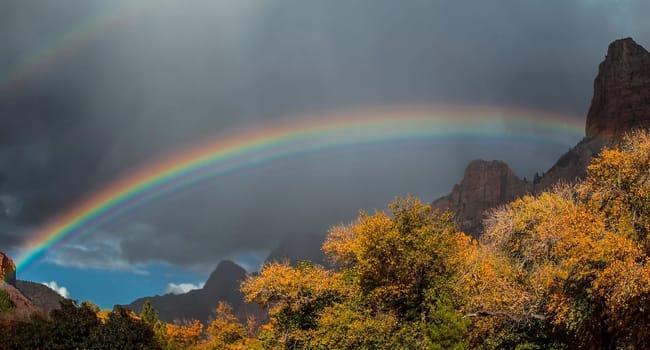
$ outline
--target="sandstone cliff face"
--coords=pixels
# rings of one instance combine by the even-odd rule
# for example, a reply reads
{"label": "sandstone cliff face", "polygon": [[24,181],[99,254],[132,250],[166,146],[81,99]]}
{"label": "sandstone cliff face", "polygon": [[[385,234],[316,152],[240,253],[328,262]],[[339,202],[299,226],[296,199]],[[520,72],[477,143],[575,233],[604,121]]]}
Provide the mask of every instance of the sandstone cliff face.
{"label": "sandstone cliff face", "polygon": [[642,127],[650,127],[650,54],[630,38],[613,41],[609,46],[605,60],[600,64],[598,74],[594,82],[594,94],[587,118],[586,133],[588,137],[598,136],[608,138],[616,138],[631,129]]}
{"label": "sandstone cliff face", "polygon": [[573,148],[568,152],[561,156],[534,187],[534,193],[538,193],[546,190],[550,188],[554,185],[560,182],[571,183],[584,178],[587,174],[587,167],[591,161],[600,151],[606,145],[611,146],[612,143],[602,138],[594,137],[596,138],[586,138],[581,141]]}
{"label": "sandstone cliff face", "polygon": [[446,210],[450,210],[456,213],[461,230],[468,233],[477,234],[480,229],[485,209],[507,203],[528,192],[533,191],[533,185],[518,178],[505,162],[495,160],[491,161],[474,160],[466,168],[463,179],[460,184],[455,185],[450,194],[433,202],[432,207]]}
{"label": "sandstone cliff face", "polygon": [[16,268],[14,262],[8,257],[4,253],[0,252],[0,280],[4,281],[9,284],[15,287],[16,283]]}

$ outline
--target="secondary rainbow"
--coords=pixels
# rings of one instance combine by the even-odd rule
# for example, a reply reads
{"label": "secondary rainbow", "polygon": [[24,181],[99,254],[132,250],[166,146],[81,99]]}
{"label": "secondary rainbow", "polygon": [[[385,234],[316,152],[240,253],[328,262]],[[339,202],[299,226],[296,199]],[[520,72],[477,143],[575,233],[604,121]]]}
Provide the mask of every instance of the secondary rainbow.
{"label": "secondary rainbow", "polygon": [[148,0],[132,0],[125,2],[107,3],[93,15],[78,23],[69,30],[54,34],[50,39],[17,59],[16,64],[0,74],[0,90],[9,88],[21,81],[27,79],[41,68],[45,67],[58,57],[74,51],[90,42],[103,33],[109,32],[146,13],[149,6],[155,6],[155,2]]}
{"label": "secondary rainbow", "polygon": [[583,136],[582,126],[572,118],[556,114],[511,109],[424,106],[418,107],[369,108],[326,115],[305,117],[271,125],[258,126],[252,130],[214,138],[197,146],[155,161],[107,185],[45,225],[20,249],[23,253],[17,260],[18,271],[24,270],[44,256],[47,251],[69,240],[91,233],[100,226],[128,211],[196,183],[228,172],[285,157],[339,147],[399,140],[435,139],[445,137],[472,136],[498,138],[536,139],[540,141],[571,145]]}

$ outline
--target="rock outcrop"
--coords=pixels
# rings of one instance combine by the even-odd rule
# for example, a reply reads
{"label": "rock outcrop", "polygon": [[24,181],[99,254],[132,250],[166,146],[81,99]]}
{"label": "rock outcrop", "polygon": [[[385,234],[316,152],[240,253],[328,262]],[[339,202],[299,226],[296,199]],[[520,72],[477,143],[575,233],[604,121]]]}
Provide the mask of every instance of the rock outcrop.
{"label": "rock outcrop", "polygon": [[8,257],[4,253],[0,252],[0,280],[4,281],[9,284],[15,287],[16,283],[16,268],[14,262]]}
{"label": "rock outcrop", "polygon": [[613,41],[609,46],[605,60],[600,64],[598,74],[594,82],[594,92],[586,123],[586,136],[591,137],[617,138],[627,131],[639,127],[650,128],[650,53],[630,38]]}
{"label": "rock outcrop", "polygon": [[518,178],[505,162],[497,161],[473,160],[465,170],[464,176],[460,184],[455,185],[449,195],[439,198],[432,203],[432,207],[446,210],[450,210],[456,213],[461,230],[470,233],[477,233],[480,229],[485,209],[507,203],[522,195],[533,190],[533,185]]}
{"label": "rock outcrop", "polygon": [[593,138],[585,138],[569,151],[561,156],[556,162],[534,186],[533,192],[536,193],[547,190],[557,183],[561,182],[572,183],[585,177],[587,173],[587,168],[594,156],[598,154],[604,145],[611,145],[611,143],[602,138],[595,137]]}
{"label": "rock outcrop", "polygon": [[54,309],[60,308],[60,301],[65,299],[55,291],[48,287],[42,284],[28,281],[16,280],[16,288],[32,301],[33,304],[47,314]]}

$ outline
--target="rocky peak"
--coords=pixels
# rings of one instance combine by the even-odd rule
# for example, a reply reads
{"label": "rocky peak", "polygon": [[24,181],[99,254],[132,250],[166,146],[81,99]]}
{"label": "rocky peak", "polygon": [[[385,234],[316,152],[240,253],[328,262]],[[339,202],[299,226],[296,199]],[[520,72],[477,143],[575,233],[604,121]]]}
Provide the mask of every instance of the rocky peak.
{"label": "rocky peak", "polygon": [[204,286],[203,289],[211,292],[221,290],[225,290],[238,289],[239,283],[245,279],[246,272],[240,265],[228,260],[222,260],[209,277]]}
{"label": "rocky peak", "polygon": [[466,167],[463,179],[460,183],[454,186],[450,194],[440,198],[432,203],[432,207],[444,210],[449,210],[456,213],[459,223],[460,229],[476,236],[480,231],[484,209],[507,203],[527,192],[532,191],[533,185],[518,178],[506,163],[498,160],[489,161],[481,160],[474,160]]}
{"label": "rocky peak", "polygon": [[235,315],[242,321],[246,320],[247,315],[255,315],[260,320],[264,320],[266,316],[263,311],[255,304],[244,303],[244,297],[240,290],[240,284],[246,277],[246,272],[242,267],[231,261],[225,260],[220,262],[201,289],[195,289],[183,294],[167,294],[140,298],[125,306],[135,312],[139,312],[146,300],[150,300],[154,308],[159,312],[159,316],[162,321],[171,322],[178,320],[184,320],[197,319],[207,325],[219,301],[226,301],[233,307]]}
{"label": "rocky peak", "polygon": [[4,253],[0,252],[0,278],[7,283],[15,287],[16,285],[16,268],[14,262],[7,256]]}
{"label": "rocky peak", "polygon": [[613,41],[609,46],[605,60],[600,64],[598,74],[594,82],[594,92],[590,109],[587,116],[586,133],[588,137],[618,138],[631,129],[642,127],[650,127],[650,53],[630,38]]}

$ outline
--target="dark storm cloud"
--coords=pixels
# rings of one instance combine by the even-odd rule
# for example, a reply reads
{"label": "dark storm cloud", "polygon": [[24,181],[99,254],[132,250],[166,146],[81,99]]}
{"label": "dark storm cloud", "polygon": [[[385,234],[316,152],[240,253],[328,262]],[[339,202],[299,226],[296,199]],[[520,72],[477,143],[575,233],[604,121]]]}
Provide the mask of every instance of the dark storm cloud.
{"label": "dark storm cloud", "polygon": [[[0,198],[5,198],[2,211],[12,202],[12,215],[0,215],[0,249],[15,245],[37,225],[70,207],[87,193],[148,160],[204,138],[282,117],[304,115],[314,111],[369,105],[437,103],[514,106],[573,114],[582,122],[591,97],[592,83],[609,41],[631,35],[642,45],[650,45],[650,28],[645,16],[650,10],[646,1],[424,1],[220,1],[163,1],[151,2],[142,12],[92,36],[86,43],[62,49],[20,80],[7,85],[0,81]],[[198,190],[181,193],[126,216],[97,235],[60,250],[55,262],[110,268],[106,261],[136,262],[163,261],[187,266],[213,262],[236,251],[271,250],[282,237],[300,234],[322,235],[327,227],[356,217],[357,209],[382,207],[395,196],[411,192],[428,201],[448,191],[469,160],[480,157],[507,159],[522,177],[547,169],[569,145],[483,144],[479,141],[455,140],[439,142],[341,150],[256,167],[207,182]],[[3,1],[0,8],[0,78],[5,76],[32,54],[53,43],[59,33],[73,32],[120,2],[38,1]],[[149,229],[132,229],[135,220]]]}

